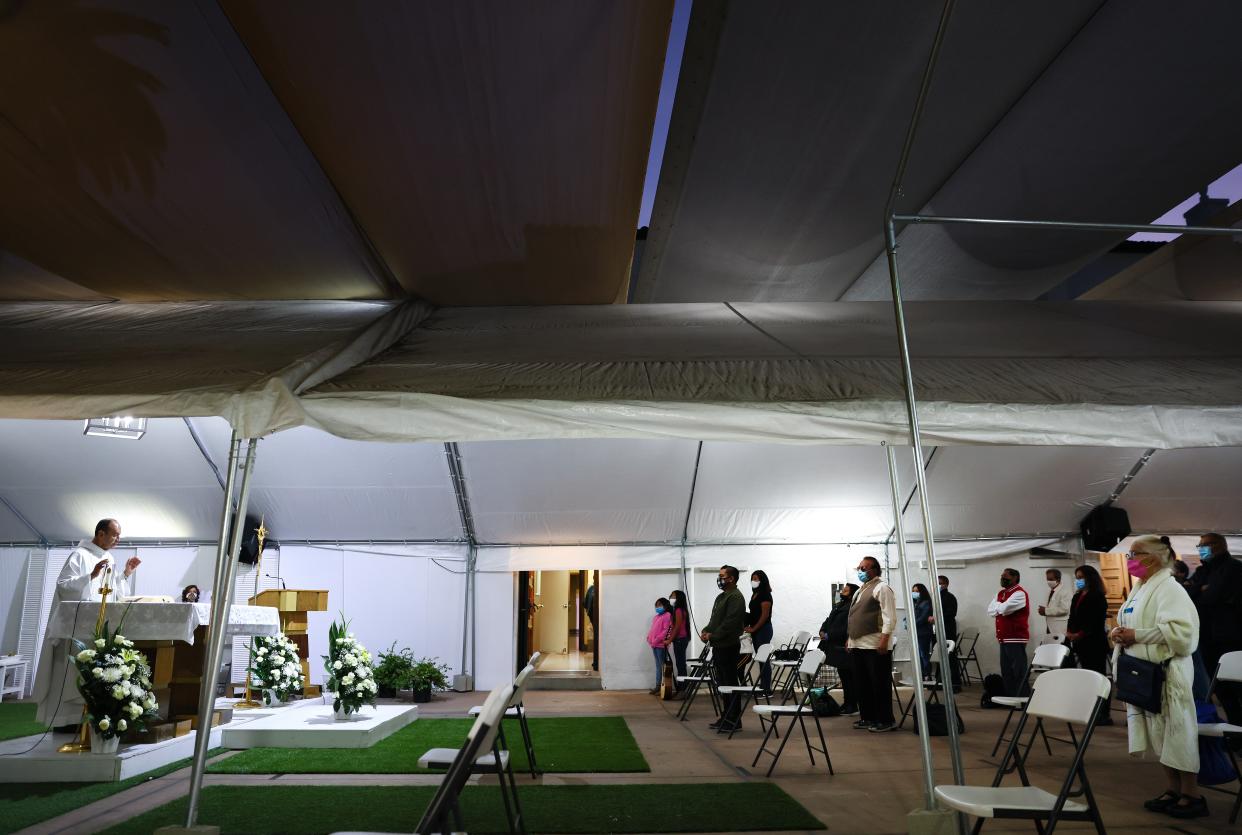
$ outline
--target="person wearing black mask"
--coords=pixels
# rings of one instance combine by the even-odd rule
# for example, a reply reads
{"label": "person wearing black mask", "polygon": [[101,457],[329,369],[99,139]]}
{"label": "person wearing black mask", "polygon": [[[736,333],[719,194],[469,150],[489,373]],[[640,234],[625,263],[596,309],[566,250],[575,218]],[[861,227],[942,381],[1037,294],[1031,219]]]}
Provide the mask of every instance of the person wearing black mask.
{"label": "person wearing black mask", "polygon": [[[1190,578],[1187,590],[1197,610],[1200,623],[1200,637],[1198,649],[1209,680],[1215,674],[1220,657],[1230,651],[1242,650],[1242,564],[1230,554],[1224,537],[1216,533],[1206,533],[1201,536],[1198,546],[1198,552],[1202,563]],[[1217,683],[1216,694],[1231,723],[1242,724],[1242,699],[1235,684],[1229,683]]]}
{"label": "person wearing black mask", "polygon": [[[717,585],[721,590],[714,602],[710,618],[700,635],[701,640],[711,645],[714,673],[717,685],[738,685],[738,665],[740,658],[740,637],[746,623],[747,610],[745,600],[737,588],[739,573],[736,567],[724,565],[718,571]],[[738,695],[734,694],[727,697],[721,718],[710,726],[721,732],[731,732],[741,729],[740,704]]]}
{"label": "person wearing black mask", "polygon": [[944,575],[939,575],[938,579],[944,622],[944,633],[946,640],[957,641],[957,624],[958,602],[956,596],[949,591],[950,580]]}
{"label": "person wearing black mask", "polygon": [[853,715],[859,712],[852,661],[846,649],[846,644],[848,637],[848,618],[851,596],[859,587],[853,583],[847,583],[841,590],[828,616],[821,626],[819,649],[825,653],[827,663],[837,669],[842,688],[843,698],[842,715]]}

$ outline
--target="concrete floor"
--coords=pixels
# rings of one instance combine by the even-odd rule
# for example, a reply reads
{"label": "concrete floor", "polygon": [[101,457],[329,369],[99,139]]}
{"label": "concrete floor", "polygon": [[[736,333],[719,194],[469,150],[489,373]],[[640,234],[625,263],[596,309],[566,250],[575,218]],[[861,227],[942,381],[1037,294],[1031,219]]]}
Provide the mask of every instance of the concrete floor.
{"label": "concrete floor", "polygon": [[[830,777],[821,761],[812,769],[799,735],[790,742],[771,778],[836,833],[906,833],[906,814],[922,805],[922,773],[917,736],[907,731],[876,736],[851,729],[852,717],[822,720],[836,775]],[[678,723],[673,717],[677,704],[631,691],[576,692],[544,691],[528,693],[527,704],[532,716],[624,715],[652,770],[647,774],[547,775],[540,779],[544,785],[721,782],[762,780],[765,767],[751,768],[760,735],[757,722],[747,721],[747,729],[728,742],[707,729],[712,710],[705,699],[695,704],[690,721]],[[1119,726],[1098,729],[1088,757],[1088,772],[1109,833],[1204,833],[1236,831],[1226,821],[1233,798],[1208,791],[1212,817],[1184,823],[1143,810],[1140,802],[1161,792],[1163,779],[1157,764],[1133,760],[1125,753],[1126,733],[1118,711]],[[28,829],[22,833],[85,833],[97,830],[184,795],[188,782],[188,768]],[[995,771],[987,758],[1005,712],[978,710],[978,694],[969,690],[960,697],[967,731],[962,740],[967,782],[989,785]],[[433,785],[440,778],[432,775],[221,775],[207,777],[207,785],[330,785]],[[1054,743],[1052,759],[1038,747],[1031,757],[1031,777],[1036,784],[1051,788],[1063,777],[1070,747]],[[469,706],[482,702],[481,695],[449,693],[424,706],[423,716],[462,716]],[[948,781],[951,776],[946,739],[934,738],[938,779]],[[984,831],[1033,832],[1029,823],[989,821]],[[1058,831],[1094,832],[1090,823],[1066,823]],[[520,786],[532,780],[519,776]]]}

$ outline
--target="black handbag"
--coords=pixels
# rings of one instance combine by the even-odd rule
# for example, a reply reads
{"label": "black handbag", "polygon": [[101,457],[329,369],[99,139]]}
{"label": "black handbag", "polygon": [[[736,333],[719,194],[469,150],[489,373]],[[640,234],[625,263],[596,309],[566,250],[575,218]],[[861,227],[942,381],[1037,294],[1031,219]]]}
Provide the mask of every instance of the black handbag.
{"label": "black handbag", "polygon": [[771,655],[772,659],[778,661],[798,661],[801,657],[801,652],[795,648],[776,649]]}
{"label": "black handbag", "polygon": [[1147,661],[1128,654],[1122,651],[1118,657],[1116,678],[1118,699],[1150,713],[1161,713],[1163,687],[1167,677],[1167,667],[1172,659],[1159,663]]}

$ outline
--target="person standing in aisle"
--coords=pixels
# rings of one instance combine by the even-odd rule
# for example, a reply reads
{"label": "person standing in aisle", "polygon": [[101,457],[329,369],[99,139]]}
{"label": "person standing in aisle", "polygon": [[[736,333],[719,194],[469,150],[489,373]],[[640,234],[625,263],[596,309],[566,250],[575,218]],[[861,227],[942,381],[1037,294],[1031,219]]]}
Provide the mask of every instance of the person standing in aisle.
{"label": "person standing in aisle", "polygon": [[[751,573],[750,585],[752,590],[748,610],[748,624],[743,632],[751,635],[755,651],[765,644],[771,643],[774,633],[772,622],[773,601],[771,584],[765,572],[760,569]],[[764,693],[771,693],[771,665],[766,662],[760,665],[760,685]]]}
{"label": "person standing in aisle", "polygon": [[848,583],[841,589],[837,600],[821,627],[819,649],[825,653],[827,663],[837,669],[842,689],[842,715],[853,715],[858,713],[857,691],[852,660],[846,648],[848,637],[848,618],[852,594],[857,592],[859,586],[853,583]]}
{"label": "person standing in aisle", "polygon": [[1062,582],[1062,573],[1059,569],[1051,568],[1046,571],[1046,581],[1050,590],[1046,604],[1038,607],[1038,613],[1045,618],[1045,626],[1046,634],[1064,635],[1067,627],[1067,623],[1070,610],[1070,603],[1074,596],[1074,591],[1070,585]]}
{"label": "person standing in aisle", "polygon": [[[738,665],[740,657],[740,639],[746,620],[746,602],[737,587],[739,572],[735,566],[725,565],[718,570],[717,585],[721,592],[715,598],[710,618],[700,636],[701,640],[711,645],[714,674],[718,685],[738,685]],[[741,719],[739,715],[739,698],[735,693],[726,699],[721,718],[709,726],[721,732],[730,732],[741,729]]]}
{"label": "person standing in aisle", "polygon": [[856,570],[861,587],[853,594],[847,622],[847,648],[853,660],[857,687],[860,717],[853,727],[876,733],[896,731],[893,713],[892,690],[892,639],[896,623],[895,592],[881,577],[882,569],[876,557],[863,557]]}
{"label": "person standing in aisle", "polygon": [[[1105,589],[1102,578],[1097,570],[1088,564],[1075,568],[1075,581],[1076,595],[1072,598],[1065,636],[1081,667],[1107,676],[1107,657],[1110,650],[1107,637],[1107,602]],[[1111,697],[1096,725],[1112,725]]]}
{"label": "person standing in aisle", "polygon": [[1030,607],[1027,593],[1020,584],[1020,574],[1016,569],[1005,568],[1001,576],[1001,589],[988,608],[988,614],[995,619],[996,634],[1000,649],[1001,675],[1005,684],[1006,696],[1028,696],[1027,675],[1028,670],[1026,649],[1029,638],[1029,617]]}

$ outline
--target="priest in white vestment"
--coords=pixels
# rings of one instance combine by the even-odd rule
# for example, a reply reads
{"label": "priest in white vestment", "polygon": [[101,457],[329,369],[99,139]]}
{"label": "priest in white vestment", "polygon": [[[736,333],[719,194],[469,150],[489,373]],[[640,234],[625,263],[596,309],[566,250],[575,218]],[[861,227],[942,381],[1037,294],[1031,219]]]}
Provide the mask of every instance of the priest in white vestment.
{"label": "priest in white vestment", "polygon": [[[93,540],[83,540],[71,553],[57,580],[51,611],[61,602],[99,601],[101,587],[111,568],[111,586],[110,603],[134,594],[135,572],[141,561],[136,555],[127,561],[122,572],[118,571],[110,550],[120,540],[121,528],[115,519],[105,519],[98,522]],[[32,694],[38,703],[37,720],[52,725],[56,731],[76,731],[81,719],[84,703],[77,689],[77,673],[71,662],[72,641],[66,636],[45,635],[43,648]]]}

